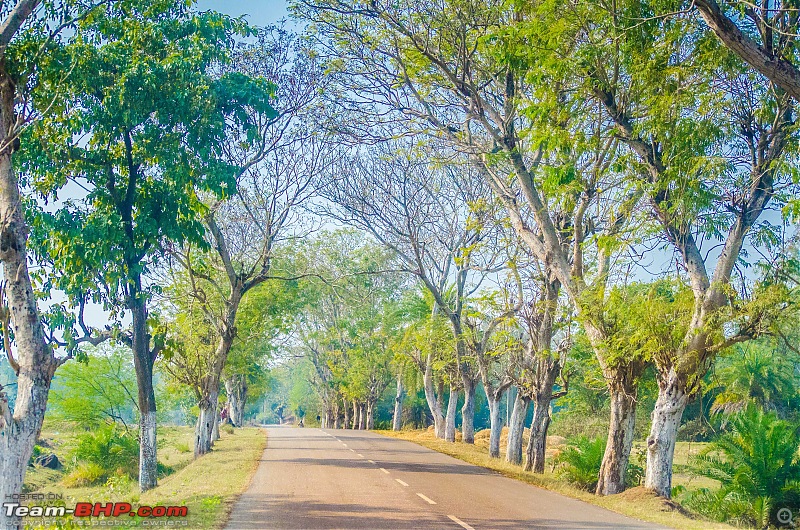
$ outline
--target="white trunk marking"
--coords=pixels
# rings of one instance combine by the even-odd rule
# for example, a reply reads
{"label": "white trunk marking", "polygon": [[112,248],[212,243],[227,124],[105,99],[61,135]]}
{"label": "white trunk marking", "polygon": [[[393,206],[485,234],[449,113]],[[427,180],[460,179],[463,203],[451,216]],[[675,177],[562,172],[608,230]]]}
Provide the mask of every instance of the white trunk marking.
{"label": "white trunk marking", "polygon": [[448,515],[449,518],[453,521],[458,524],[462,527],[467,530],[473,530],[475,529],[468,524],[462,521],[456,517],[452,515]]}
{"label": "white trunk marking", "polygon": [[421,493],[417,493],[417,495],[428,503],[432,505],[438,504],[437,503]]}
{"label": "white trunk marking", "polygon": [[395,479],[398,483],[405,487],[408,487],[409,485],[409,484],[405,482],[400,479]]}

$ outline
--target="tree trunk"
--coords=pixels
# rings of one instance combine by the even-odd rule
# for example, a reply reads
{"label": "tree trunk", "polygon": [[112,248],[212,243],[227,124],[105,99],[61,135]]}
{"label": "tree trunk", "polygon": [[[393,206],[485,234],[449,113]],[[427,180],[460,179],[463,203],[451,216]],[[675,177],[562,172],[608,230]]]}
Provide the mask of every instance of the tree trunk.
{"label": "tree trunk", "polygon": [[451,383],[445,424],[445,434],[444,439],[449,442],[454,442],[455,440],[457,406],[459,394],[459,391],[457,387]]}
{"label": "tree trunk", "polygon": [[607,444],[600,472],[596,491],[597,495],[608,495],[622,492],[625,488],[625,481],[634,432],[636,403],[635,388],[611,388],[611,414]]}
{"label": "tree trunk", "polygon": [[442,389],[440,383],[439,395],[437,396],[435,391],[432,370],[432,355],[428,355],[426,362],[424,376],[424,389],[427,404],[433,418],[436,437],[442,439],[445,435],[445,420],[442,411]]}
{"label": "tree trunk", "polygon": [[359,430],[366,430],[366,403],[359,403],[359,427],[358,425]]}
{"label": "tree trunk", "polygon": [[490,433],[489,456],[492,458],[500,458],[500,441],[503,424],[502,418],[500,412],[500,403],[502,398],[496,399],[487,393],[487,397],[490,413]]}
{"label": "tree trunk", "polygon": [[[7,137],[16,118],[14,111],[15,86],[5,70],[4,58],[0,58],[0,145],[5,146],[0,153],[0,255],[16,349],[16,360],[20,367],[16,382],[17,396],[13,414],[8,405],[7,396],[0,385],[0,478],[0,500],[5,503],[21,493],[24,479],[35,443],[40,433],[52,378],[59,363],[45,341],[43,328],[30,278],[27,261],[27,244],[28,228],[24,219],[24,208],[20,200],[18,181],[12,167],[12,139]],[[13,528],[22,527],[19,518],[7,516],[5,510],[0,510],[0,528]]]}
{"label": "tree trunk", "polygon": [[550,404],[552,396],[552,385],[544,387],[534,400],[534,410],[531,425],[530,436],[526,452],[526,457],[525,470],[537,473],[544,473],[546,448],[546,441],[547,433],[551,418],[550,415]]}
{"label": "tree trunk", "polygon": [[366,412],[367,415],[366,420],[366,429],[371,431],[374,427],[374,414],[376,402],[372,400],[368,400],[366,407],[367,407]]}
{"label": "tree trunk", "polygon": [[517,391],[509,425],[509,430],[507,444],[506,461],[518,465],[522,463],[522,452],[524,429],[524,424],[528,408],[531,398],[526,396],[518,389]]}
{"label": "tree trunk", "polygon": [[393,425],[392,427],[394,431],[400,431],[402,426],[402,405],[404,393],[402,381],[402,374],[398,374],[397,379],[397,389],[396,393],[394,410],[393,421]]}
{"label": "tree trunk", "polygon": [[671,369],[664,384],[659,384],[659,394],[652,413],[651,431],[647,439],[647,460],[645,480],[645,488],[653,491],[658,495],[667,498],[671,497],[672,466],[676,439],[683,412],[689,401],[682,384],[675,371]]}
{"label": "tree trunk", "polygon": [[214,427],[217,416],[217,406],[218,400],[215,392],[211,391],[208,395],[203,397],[198,404],[199,408],[199,414],[196,426],[194,454],[195,459],[210,452],[214,441]]}
{"label": "tree trunk", "polygon": [[464,385],[464,403],[462,407],[462,441],[465,443],[474,444],[474,426],[475,404],[475,391],[476,383],[474,379],[467,374],[462,377]]}
{"label": "tree trunk", "polygon": [[344,417],[344,424],[342,428],[347,429],[351,428],[350,417],[350,410],[348,402],[343,397],[342,405]]}
{"label": "tree trunk", "polygon": [[153,488],[157,485],[157,445],[156,422],[156,405],[153,381],[153,368],[155,359],[152,354],[149,343],[149,334],[147,328],[147,310],[141,289],[140,279],[137,274],[130,283],[128,304],[132,314],[132,346],[134,361],[134,366],[137,379],[139,412],[140,412],[139,431],[140,456],[139,465],[139,488],[143,492]]}
{"label": "tree trunk", "polygon": [[358,429],[358,408],[357,401],[354,399],[352,403],[353,408],[352,421],[352,429],[354,430]]}
{"label": "tree trunk", "polygon": [[333,411],[334,419],[334,424],[333,429],[341,429],[341,417],[339,407],[339,400],[335,398],[334,403],[334,407]]}
{"label": "tree trunk", "polygon": [[235,427],[242,427],[244,423],[243,417],[247,398],[248,386],[244,375],[233,375],[225,379],[225,386],[229,404],[229,418]]}

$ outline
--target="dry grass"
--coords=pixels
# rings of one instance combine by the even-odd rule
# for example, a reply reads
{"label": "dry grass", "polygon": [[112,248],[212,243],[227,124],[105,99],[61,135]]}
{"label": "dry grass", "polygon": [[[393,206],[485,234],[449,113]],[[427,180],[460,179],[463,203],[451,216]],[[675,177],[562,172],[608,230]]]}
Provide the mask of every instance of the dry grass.
{"label": "dry grass", "polygon": [[[547,466],[546,472],[542,475],[523,472],[522,467],[509,464],[503,459],[493,459],[488,456],[488,433],[476,433],[476,444],[451,443],[435,438],[433,431],[378,431],[382,434],[410,441],[475,465],[490,469],[506,476],[608,509],[612,511],[638,519],[682,530],[702,530],[731,529],[731,526],[693,517],[685,512],[677,503],[660,498],[641,488],[633,488],[619,495],[599,497],[591,493],[577,488],[560,479],[555,475],[551,466]],[[552,440],[548,439],[548,456],[552,462],[552,457],[564,443],[563,439]],[[688,459],[688,453],[680,456]],[[505,442],[504,437],[501,449]]]}
{"label": "dry grass", "polygon": [[[187,528],[208,529],[223,528],[234,502],[247,487],[256,469],[266,444],[266,435],[262,429],[254,428],[235,429],[234,434],[221,433],[221,439],[215,443],[213,451],[197,460],[193,460],[193,453],[185,450],[187,442],[191,448],[193,429],[188,427],[159,428],[159,460],[176,470],[168,476],[160,479],[158,487],[145,493],[139,493],[137,483],[128,481],[96,487],[69,488],[56,481],[64,474],[51,475],[53,482],[38,481],[28,484],[30,490],[45,493],[61,494],[67,507],[72,506],[77,502],[129,502],[135,505],[163,505],[167,506],[186,505],[188,509]],[[61,522],[57,528],[79,528],[68,520]],[[59,446],[69,445],[69,441],[64,440]],[[59,435],[63,440],[65,433],[59,431]],[[43,528],[40,524],[29,528]]]}

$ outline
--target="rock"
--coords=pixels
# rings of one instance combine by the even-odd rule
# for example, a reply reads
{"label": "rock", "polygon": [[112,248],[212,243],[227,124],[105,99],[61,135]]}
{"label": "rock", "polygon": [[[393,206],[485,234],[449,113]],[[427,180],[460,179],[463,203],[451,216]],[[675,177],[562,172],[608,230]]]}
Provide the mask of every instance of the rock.
{"label": "rock", "polygon": [[58,470],[62,469],[63,465],[55,454],[52,453],[48,454],[41,455],[35,458],[34,463],[37,465],[51,469]]}

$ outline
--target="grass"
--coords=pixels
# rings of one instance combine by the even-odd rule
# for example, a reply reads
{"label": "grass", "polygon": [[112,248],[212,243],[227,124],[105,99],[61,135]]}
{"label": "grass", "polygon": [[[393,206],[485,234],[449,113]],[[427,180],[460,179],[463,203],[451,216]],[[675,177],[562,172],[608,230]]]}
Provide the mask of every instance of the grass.
{"label": "grass", "polygon": [[[547,465],[545,473],[541,475],[524,472],[521,466],[516,466],[506,462],[503,458],[497,459],[488,457],[488,430],[476,433],[475,445],[459,443],[449,443],[436,438],[431,430],[423,431],[379,431],[381,434],[410,441],[469,463],[493,470],[505,476],[515,479],[608,509],[615,512],[638,519],[682,530],[704,530],[731,529],[731,526],[714,522],[689,514],[676,503],[656,496],[640,487],[632,488],[621,494],[604,497],[600,497],[571,485],[556,476],[552,465]],[[559,437],[548,438],[547,458],[550,463],[563,446],[564,440]],[[687,462],[690,455],[699,451],[700,447],[683,448],[676,452],[676,461]]]}
{"label": "grass", "polygon": [[[71,507],[77,502],[129,502],[135,505],[158,505],[171,506],[184,505],[188,507],[187,528],[208,529],[222,528],[227,520],[233,503],[248,485],[266,445],[266,434],[259,428],[236,429],[233,434],[223,432],[213,451],[197,460],[193,460],[193,452],[185,450],[192,444],[193,429],[189,427],[158,428],[159,461],[172,469],[172,473],[159,479],[159,486],[145,493],[139,493],[137,482],[121,477],[115,477],[103,486],[74,488],[66,487],[63,482],[65,473],[39,468],[30,468],[26,478],[26,490],[30,492],[61,495],[66,506]],[[74,445],[75,432],[62,425],[57,430],[43,431],[42,438],[62,460],[68,468],[73,465],[66,456]],[[60,526],[47,528],[79,528],[70,521],[63,521]],[[40,525],[29,528],[44,528]]]}

